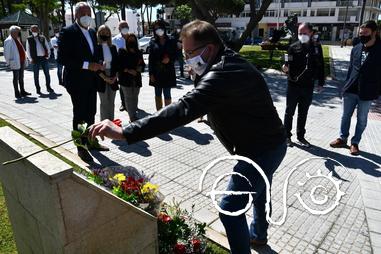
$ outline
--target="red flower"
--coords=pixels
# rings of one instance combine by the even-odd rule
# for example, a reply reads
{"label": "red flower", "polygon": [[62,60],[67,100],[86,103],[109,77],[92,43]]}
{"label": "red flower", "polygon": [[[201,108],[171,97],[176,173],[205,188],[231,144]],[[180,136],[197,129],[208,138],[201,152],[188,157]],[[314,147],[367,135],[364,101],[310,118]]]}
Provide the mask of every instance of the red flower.
{"label": "red flower", "polygon": [[122,121],[119,119],[114,119],[112,122],[116,125],[120,127],[122,126]]}
{"label": "red flower", "polygon": [[186,247],[185,245],[181,243],[177,243],[174,248],[174,253],[177,254],[185,254],[186,252]]}
{"label": "red flower", "polygon": [[159,220],[165,223],[170,223],[168,222],[172,221],[172,218],[166,214],[164,213],[160,213],[160,215],[158,217]]}
{"label": "red flower", "polygon": [[199,252],[201,248],[201,241],[198,239],[192,239],[191,242],[193,247],[193,251],[195,252]]}
{"label": "red flower", "polygon": [[132,177],[127,177],[127,179],[121,182],[121,186],[122,190],[129,194],[134,193],[139,193],[141,188],[142,183],[136,180]]}

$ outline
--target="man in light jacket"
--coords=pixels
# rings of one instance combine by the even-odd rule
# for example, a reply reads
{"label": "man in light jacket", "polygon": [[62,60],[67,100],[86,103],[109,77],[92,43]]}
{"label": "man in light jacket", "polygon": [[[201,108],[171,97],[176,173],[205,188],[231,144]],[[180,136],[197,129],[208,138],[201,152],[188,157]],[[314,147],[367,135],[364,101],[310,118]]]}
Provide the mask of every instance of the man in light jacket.
{"label": "man in light jacket", "polygon": [[22,97],[32,95],[24,90],[24,70],[26,63],[27,65],[26,58],[26,53],[24,48],[19,38],[19,35],[21,31],[21,28],[17,26],[12,26],[9,28],[10,34],[4,42],[4,54],[5,60],[7,64],[13,72],[13,81],[14,91],[16,99],[20,99]]}

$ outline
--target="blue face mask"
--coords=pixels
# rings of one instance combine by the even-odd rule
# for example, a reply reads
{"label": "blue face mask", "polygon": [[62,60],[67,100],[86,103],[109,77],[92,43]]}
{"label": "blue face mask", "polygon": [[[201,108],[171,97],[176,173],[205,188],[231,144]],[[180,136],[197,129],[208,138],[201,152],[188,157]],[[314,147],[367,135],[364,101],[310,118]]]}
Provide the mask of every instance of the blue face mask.
{"label": "blue face mask", "polygon": [[208,63],[203,60],[202,55],[205,52],[206,48],[204,48],[204,50],[198,55],[192,58],[185,60],[186,64],[188,64],[196,74],[200,76],[201,75],[203,74],[208,66]]}

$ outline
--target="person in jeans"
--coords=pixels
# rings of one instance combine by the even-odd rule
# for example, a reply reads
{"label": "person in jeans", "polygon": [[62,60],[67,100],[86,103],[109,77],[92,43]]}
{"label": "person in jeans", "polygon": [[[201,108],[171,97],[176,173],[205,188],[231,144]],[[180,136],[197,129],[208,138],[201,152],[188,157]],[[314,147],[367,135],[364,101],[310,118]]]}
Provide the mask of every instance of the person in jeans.
{"label": "person in jeans", "polygon": [[124,100],[129,117],[131,122],[138,120],[137,114],[138,106],[138,98],[140,90],[140,87],[142,87],[142,78],[141,73],[143,72],[145,65],[142,52],[138,49],[138,41],[135,35],[131,34],[127,39],[125,48],[120,48],[118,53],[119,55],[119,77],[120,89],[123,90]]}
{"label": "person in jeans", "polygon": [[24,90],[24,72],[26,61],[26,53],[24,48],[19,38],[19,35],[21,31],[21,28],[17,26],[12,26],[9,28],[10,34],[4,42],[4,57],[7,64],[13,73],[13,80],[14,92],[16,99],[20,99],[22,97],[32,95]]}
{"label": "person in jeans", "polygon": [[[119,140],[124,140],[129,144],[154,137],[191,122],[207,113],[208,118],[215,133],[220,141],[230,153],[247,157],[259,164],[271,183],[273,174],[283,159],[287,150],[285,130],[275,108],[266,83],[259,71],[245,59],[230,49],[225,47],[215,27],[208,22],[196,20],[184,26],[181,33],[186,62],[197,75],[195,82],[199,82],[195,88],[177,101],[165,107],[154,114],[138,120],[126,126],[119,127],[110,121],[106,120],[91,126],[89,132],[92,137],[99,136]],[[237,216],[228,216],[221,213],[220,218],[225,228],[232,254],[250,254],[250,245],[265,245],[267,241],[267,231],[268,225],[265,214],[266,193],[264,180],[252,166],[239,161],[234,168],[235,172],[241,173],[251,181],[252,187],[242,178],[236,175],[232,175],[228,187],[228,191],[248,191],[253,192],[254,206],[254,217],[249,230],[245,214]],[[220,206],[226,211],[237,211],[243,209],[248,203],[248,195],[241,196],[232,195],[224,196]]]}
{"label": "person in jeans", "polygon": [[39,84],[39,71],[41,66],[45,76],[47,92],[52,93],[55,91],[51,88],[50,83],[49,64],[48,60],[50,57],[50,48],[49,44],[47,40],[44,36],[39,33],[39,29],[37,25],[32,25],[30,29],[32,35],[27,38],[26,47],[27,54],[28,58],[33,66],[34,77],[34,81],[37,93],[41,95],[41,88]]}
{"label": "person in jeans", "polygon": [[155,88],[155,99],[156,109],[159,110],[163,107],[163,102],[162,95],[164,95],[164,102],[165,106],[169,105],[172,101],[171,94],[171,88],[176,86],[176,75],[174,63],[176,59],[176,55],[177,49],[176,43],[173,39],[168,37],[166,33],[165,22],[161,20],[157,20],[153,25],[154,37],[150,42],[149,61],[148,65],[149,69],[149,85],[154,86]]}
{"label": "person in jeans", "polygon": [[380,73],[381,59],[381,43],[377,36],[377,24],[373,21],[368,21],[360,26],[359,37],[361,42],[352,48],[349,67],[345,84],[343,87],[343,110],[341,122],[339,138],[330,143],[330,147],[337,148],[347,147],[347,143],[352,116],[355,109],[357,108],[357,121],[354,135],[351,140],[350,151],[351,155],[359,155],[359,144],[363,133],[367,125],[368,114],[372,101],[378,98],[381,92],[381,77]]}

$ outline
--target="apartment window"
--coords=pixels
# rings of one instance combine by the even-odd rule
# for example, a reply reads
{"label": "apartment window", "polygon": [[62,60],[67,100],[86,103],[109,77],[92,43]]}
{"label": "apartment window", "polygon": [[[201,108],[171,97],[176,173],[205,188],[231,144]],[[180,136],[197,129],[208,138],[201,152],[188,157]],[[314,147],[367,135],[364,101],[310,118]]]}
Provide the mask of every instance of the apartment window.
{"label": "apartment window", "polygon": [[318,9],[316,15],[317,16],[330,16],[330,9]]}
{"label": "apartment window", "polygon": [[267,12],[266,10],[265,16],[268,17],[275,17],[275,11],[273,10],[268,10]]}
{"label": "apartment window", "polygon": [[328,16],[335,16],[335,9],[333,8],[331,9],[330,10],[330,15]]}
{"label": "apartment window", "polygon": [[167,15],[167,19],[170,20],[171,19],[171,15]]}
{"label": "apartment window", "polygon": [[295,13],[297,16],[301,16],[301,10],[289,10],[289,15],[292,15],[292,17]]}
{"label": "apartment window", "polygon": [[316,10],[310,10],[310,16],[315,16],[315,14]]}
{"label": "apartment window", "polygon": [[285,9],[283,13],[284,18],[285,17],[288,17],[289,15],[289,13],[287,9]]}
{"label": "apartment window", "polygon": [[307,10],[303,10],[303,16],[306,17],[307,15]]}

